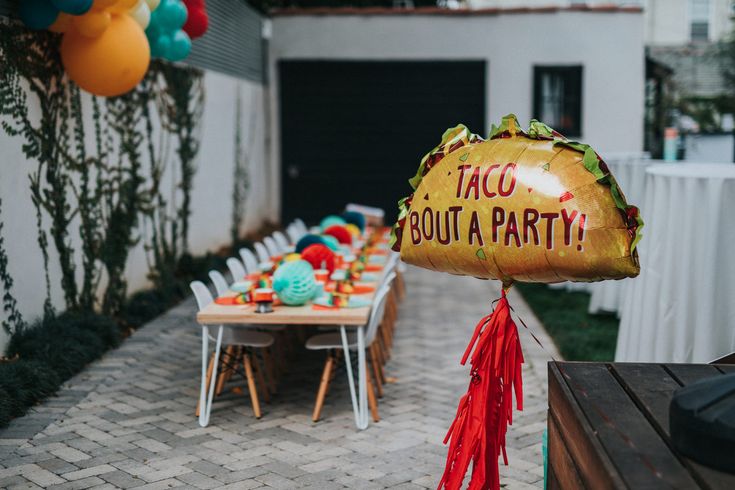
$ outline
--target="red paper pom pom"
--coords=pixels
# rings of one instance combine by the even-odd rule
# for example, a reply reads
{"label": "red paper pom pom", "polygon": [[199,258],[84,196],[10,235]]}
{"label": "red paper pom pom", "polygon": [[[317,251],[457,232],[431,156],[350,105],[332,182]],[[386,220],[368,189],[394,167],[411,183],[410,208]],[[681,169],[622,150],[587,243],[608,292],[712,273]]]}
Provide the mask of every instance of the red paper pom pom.
{"label": "red paper pom pom", "polygon": [[334,225],[327,228],[324,232],[324,234],[330,235],[336,238],[340,244],[352,245],[352,235],[344,226],[340,225]]}
{"label": "red paper pom pom", "polygon": [[301,256],[302,259],[310,263],[315,270],[324,268],[329,271],[330,275],[335,269],[335,255],[333,251],[326,246],[321,244],[311,244],[302,251]]}
{"label": "red paper pom pom", "polygon": [[188,13],[186,23],[184,24],[183,29],[189,36],[192,39],[200,37],[208,30],[208,17],[203,0],[184,0]]}

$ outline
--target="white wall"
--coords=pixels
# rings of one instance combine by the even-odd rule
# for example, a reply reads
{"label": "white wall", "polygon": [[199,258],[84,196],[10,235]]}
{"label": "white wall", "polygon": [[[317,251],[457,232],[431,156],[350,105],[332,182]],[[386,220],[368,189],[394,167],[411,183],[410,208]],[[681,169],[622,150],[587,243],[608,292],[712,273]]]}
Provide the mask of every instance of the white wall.
{"label": "white wall", "polygon": [[[551,6],[564,7],[582,4],[589,6],[608,6],[612,4],[629,7],[640,7],[644,8],[645,26],[645,39],[647,45],[662,46],[680,46],[690,43],[690,0],[537,0],[468,0],[468,6],[473,9],[494,8],[547,7]],[[718,41],[729,35],[733,26],[731,0],[710,0],[710,41]]]}
{"label": "white wall", "polygon": [[[691,0],[645,0],[644,5],[646,21],[646,44],[654,46],[680,46],[690,43],[690,27],[691,15],[690,8]],[[726,37],[730,34],[732,27],[731,12],[731,0],[710,0],[709,24],[709,33],[710,41],[717,41]]]}
{"label": "white wall", "polygon": [[[276,215],[272,202],[276,199],[272,195],[273,169],[266,164],[265,135],[267,123],[265,111],[265,91],[262,85],[207,71],[204,80],[206,96],[201,131],[201,146],[197,161],[198,170],[193,183],[189,239],[191,252],[197,254],[216,249],[230,241],[232,176],[234,167],[234,142],[237,92],[240,91],[243,144],[250,157],[250,187],[246,209],[246,228],[255,229],[266,219],[273,219]],[[45,285],[41,253],[37,243],[34,206],[31,201],[28,176],[36,164],[26,160],[21,150],[22,138],[11,138],[0,130],[0,153],[3,157],[0,172],[0,197],[4,201],[0,218],[5,224],[3,234],[9,259],[9,269],[15,281],[13,293],[26,320],[32,320],[40,314],[45,296]],[[126,274],[130,292],[148,286],[145,253],[141,243],[130,255]],[[53,304],[63,310],[63,296],[60,286],[60,273],[54,247],[49,244]],[[78,225],[74,223],[70,234],[75,248],[79,250]],[[0,330],[0,354],[5,342],[4,334]],[[85,103],[85,116],[89,117],[90,104]],[[31,108],[37,118],[37,108],[32,105]],[[1,310],[0,319],[4,318]]]}
{"label": "white wall", "polygon": [[[488,64],[486,122],[488,128],[508,113],[515,113],[524,125],[530,120],[532,109],[533,64],[583,64],[583,133],[580,139],[591,144],[599,151],[641,151],[643,142],[644,72],[643,18],[641,13],[603,13],[559,11],[551,13],[484,15],[386,15],[364,16],[351,15],[293,16],[274,16],[270,55],[270,74],[273,110],[274,159],[278,163],[278,96],[276,64],[280,59],[403,60],[486,60]],[[437,128],[438,136],[446,128]]]}

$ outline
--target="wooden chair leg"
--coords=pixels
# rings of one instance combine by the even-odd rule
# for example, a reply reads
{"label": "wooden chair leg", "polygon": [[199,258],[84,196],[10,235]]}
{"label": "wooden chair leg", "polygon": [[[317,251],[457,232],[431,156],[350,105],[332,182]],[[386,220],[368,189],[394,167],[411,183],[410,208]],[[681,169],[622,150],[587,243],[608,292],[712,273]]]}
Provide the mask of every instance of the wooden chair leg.
{"label": "wooden chair leg", "polygon": [[319,420],[326,395],[331,378],[335,360],[331,354],[327,354],[327,356],[323,370],[318,391],[312,416],[312,420],[316,422]]}
{"label": "wooden chair leg", "polygon": [[378,397],[383,398],[382,374],[380,371],[380,364],[377,358],[375,350],[375,343],[374,343],[368,348],[371,360],[371,364],[375,379],[376,389]]}
{"label": "wooden chair leg", "polygon": [[376,341],[374,342],[375,346],[376,355],[381,365],[385,365],[387,362],[386,348],[381,338],[376,338]]}
{"label": "wooden chair leg", "polygon": [[373,387],[372,374],[371,376],[370,370],[366,370],[366,376],[368,403],[374,422],[379,422],[380,420],[378,409],[378,404]]}
{"label": "wooden chair leg", "polygon": [[217,381],[215,389],[215,396],[219,396],[222,392],[225,384],[231,376],[233,370],[231,366],[235,363],[235,350],[236,346],[227,346],[223,354],[224,354],[221,360],[222,366]]}
{"label": "wooden chair leg", "polygon": [[406,288],[404,276],[400,271],[396,269],[396,283],[398,294],[398,298],[401,302],[405,298],[406,292]]}
{"label": "wooden chair leg", "polygon": [[[209,387],[214,367],[214,356],[212,356],[209,363],[205,380],[205,390],[209,389]],[[198,418],[200,414],[200,408],[201,399],[199,399],[196,406],[195,415]],[[205,391],[205,397],[209,394]]]}
{"label": "wooden chair leg", "polygon": [[247,353],[243,355],[243,365],[245,370],[248,387],[252,405],[254,415],[257,419],[261,418],[261,411],[258,396],[257,390],[253,373],[253,369],[251,364],[249,355]]}
{"label": "wooden chair leg", "polygon": [[264,348],[262,351],[263,358],[266,371],[266,375],[268,379],[269,387],[271,393],[277,393],[276,378],[276,370],[274,364],[273,356],[271,355],[270,348]]}
{"label": "wooden chair leg", "polygon": [[385,357],[386,363],[390,356],[391,352],[390,351],[390,342],[389,338],[388,329],[386,322],[383,322],[380,328],[379,337],[381,345],[385,352]]}
{"label": "wooden chair leg", "polygon": [[261,366],[256,354],[251,354],[251,360],[255,374],[257,384],[261,387],[264,400],[266,403],[270,403],[270,393],[269,388],[265,380],[263,368]]}

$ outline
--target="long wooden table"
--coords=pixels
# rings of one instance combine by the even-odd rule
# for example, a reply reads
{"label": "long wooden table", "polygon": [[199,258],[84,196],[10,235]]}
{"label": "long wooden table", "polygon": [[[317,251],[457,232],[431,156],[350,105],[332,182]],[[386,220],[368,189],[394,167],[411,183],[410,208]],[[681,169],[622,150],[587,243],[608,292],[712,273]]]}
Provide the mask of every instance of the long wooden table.
{"label": "long wooden table", "polygon": [[669,433],[669,403],[676,389],[702,379],[735,371],[735,365],[725,365],[549,362],[548,464],[547,489],[657,489],[662,488],[728,490],[735,489],[735,475],[721,472],[698,463],[682,455],[674,449]]}
{"label": "long wooden table", "polygon": [[[197,321],[202,327],[202,381],[200,395],[200,413],[199,422],[202,427],[208,425],[211,410],[213,389],[209,389],[209,397],[205,385],[209,351],[208,344],[211,326],[217,328],[217,343],[215,351],[215,362],[217,364],[224,324],[229,328],[265,328],[269,325],[286,325],[290,327],[321,325],[336,326],[340,329],[355,421],[357,429],[366,429],[369,423],[366,380],[365,329],[369,319],[370,307],[328,309],[316,309],[310,304],[302,306],[274,306],[272,313],[257,313],[255,305],[221,305],[212,302],[197,314]],[[355,329],[357,334],[358,383],[356,388],[353,375],[347,333],[348,328]],[[359,296],[371,300],[377,291]],[[361,283],[377,289],[378,283]]]}

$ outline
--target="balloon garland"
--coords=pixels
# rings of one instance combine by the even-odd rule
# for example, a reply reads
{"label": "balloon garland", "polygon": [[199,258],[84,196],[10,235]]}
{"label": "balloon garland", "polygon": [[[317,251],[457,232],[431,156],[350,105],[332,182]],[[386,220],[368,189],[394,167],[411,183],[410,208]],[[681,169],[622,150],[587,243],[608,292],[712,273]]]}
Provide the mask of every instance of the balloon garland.
{"label": "balloon garland", "polygon": [[[95,95],[106,96],[117,96],[132,90],[144,77],[152,56],[172,61],[180,61],[186,58],[191,50],[191,37],[200,37],[208,28],[208,19],[204,0],[96,0],[23,0],[19,7],[19,17],[28,28],[35,30],[48,30],[63,34],[60,50],[62,62],[69,78],[85,90]],[[187,4],[191,9],[191,14],[187,14]]]}

